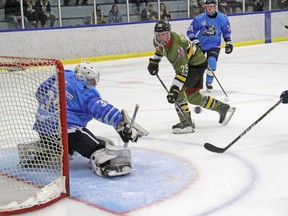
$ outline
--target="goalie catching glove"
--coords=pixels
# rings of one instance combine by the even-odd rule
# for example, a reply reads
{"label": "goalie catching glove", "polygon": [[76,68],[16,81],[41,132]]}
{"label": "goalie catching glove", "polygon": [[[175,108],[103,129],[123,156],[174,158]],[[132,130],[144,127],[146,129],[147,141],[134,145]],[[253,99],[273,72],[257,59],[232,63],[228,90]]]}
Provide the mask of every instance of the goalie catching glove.
{"label": "goalie catching glove", "polygon": [[136,123],[134,123],[130,129],[131,121],[131,119],[128,114],[126,110],[123,109],[121,112],[122,115],[124,120],[121,122],[116,130],[120,136],[122,140],[122,141],[126,143],[130,141],[135,142],[137,142],[139,137],[146,136],[150,133]]}

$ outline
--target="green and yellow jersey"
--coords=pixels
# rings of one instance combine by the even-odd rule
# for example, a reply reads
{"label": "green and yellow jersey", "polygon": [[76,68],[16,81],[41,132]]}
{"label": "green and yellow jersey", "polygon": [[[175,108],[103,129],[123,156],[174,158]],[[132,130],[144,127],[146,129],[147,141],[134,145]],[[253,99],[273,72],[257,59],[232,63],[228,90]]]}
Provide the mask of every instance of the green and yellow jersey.
{"label": "green and yellow jersey", "polygon": [[191,67],[203,64],[206,60],[205,56],[199,47],[192,44],[189,39],[184,36],[185,35],[180,35],[174,32],[171,32],[171,38],[167,43],[165,47],[161,46],[154,40],[154,45],[156,50],[155,53],[156,56],[161,57],[166,56],[168,60],[172,65],[175,71],[175,77],[172,84],[178,86],[180,90],[188,77],[188,72],[189,66]]}

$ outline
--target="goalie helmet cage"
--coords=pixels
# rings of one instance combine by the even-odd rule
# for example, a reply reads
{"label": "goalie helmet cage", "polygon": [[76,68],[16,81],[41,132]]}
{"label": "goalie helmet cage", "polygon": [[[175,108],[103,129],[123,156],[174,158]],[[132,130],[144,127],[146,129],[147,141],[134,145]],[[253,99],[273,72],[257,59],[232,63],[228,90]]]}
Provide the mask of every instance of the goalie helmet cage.
{"label": "goalie helmet cage", "polygon": [[[0,155],[0,215],[8,215],[22,213],[42,208],[51,204],[69,195],[68,141],[67,134],[65,90],[64,68],[60,60],[50,59],[0,56]],[[40,119],[36,127],[36,117],[41,111],[49,115],[43,119]],[[53,84],[48,85],[40,87],[42,83],[53,76]],[[45,102],[40,106],[41,98]],[[44,128],[40,133],[39,128]]]}

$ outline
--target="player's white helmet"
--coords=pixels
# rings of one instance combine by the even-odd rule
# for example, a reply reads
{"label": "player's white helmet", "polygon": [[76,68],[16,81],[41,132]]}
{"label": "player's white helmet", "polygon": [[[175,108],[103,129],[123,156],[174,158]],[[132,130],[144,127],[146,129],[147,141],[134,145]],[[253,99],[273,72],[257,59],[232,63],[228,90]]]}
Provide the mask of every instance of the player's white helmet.
{"label": "player's white helmet", "polygon": [[97,67],[91,64],[87,61],[82,61],[80,64],[75,67],[75,71],[76,79],[83,82],[84,83],[90,85],[95,86],[98,84],[100,77],[100,73]]}

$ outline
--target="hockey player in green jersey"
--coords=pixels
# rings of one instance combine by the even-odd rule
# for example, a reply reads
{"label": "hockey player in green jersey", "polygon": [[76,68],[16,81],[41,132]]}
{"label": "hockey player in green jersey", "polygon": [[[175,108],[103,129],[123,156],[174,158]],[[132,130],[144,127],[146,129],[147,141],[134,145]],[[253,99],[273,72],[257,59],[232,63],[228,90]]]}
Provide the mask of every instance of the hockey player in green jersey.
{"label": "hockey player in green jersey", "polygon": [[231,118],[235,111],[235,108],[230,107],[229,105],[213,98],[214,97],[202,95],[200,91],[203,87],[203,75],[208,66],[207,59],[199,47],[183,35],[179,35],[176,33],[171,31],[171,27],[168,21],[158,21],[154,28],[154,37],[153,42],[156,50],[154,56],[149,59],[148,71],[153,76],[158,75],[159,67],[159,63],[164,55],[172,65],[175,71],[175,76],[172,82],[170,90],[167,96],[168,103],[174,104],[180,120],[180,123],[172,126],[172,132],[178,134],[190,133],[194,132],[195,125],[192,122],[188,103],[218,112],[220,115],[219,124],[226,125]]}

